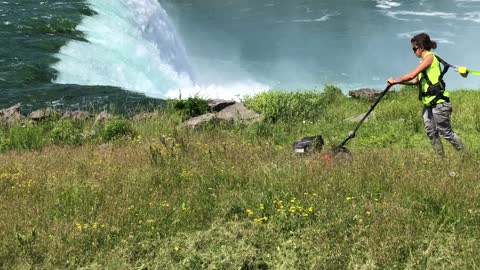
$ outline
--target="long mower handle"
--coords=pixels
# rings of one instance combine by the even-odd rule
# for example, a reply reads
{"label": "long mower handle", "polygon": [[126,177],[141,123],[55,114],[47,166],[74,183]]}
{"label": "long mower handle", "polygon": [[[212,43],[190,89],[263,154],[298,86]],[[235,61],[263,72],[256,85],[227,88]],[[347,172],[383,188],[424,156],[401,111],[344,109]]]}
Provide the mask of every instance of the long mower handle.
{"label": "long mower handle", "polygon": [[348,136],[337,148],[340,148],[344,146],[352,139],[356,136],[356,133],[360,127],[369,115],[375,108],[381,100],[393,85],[394,84],[389,84],[383,91],[381,94],[365,115],[357,125],[354,130],[350,132]]}

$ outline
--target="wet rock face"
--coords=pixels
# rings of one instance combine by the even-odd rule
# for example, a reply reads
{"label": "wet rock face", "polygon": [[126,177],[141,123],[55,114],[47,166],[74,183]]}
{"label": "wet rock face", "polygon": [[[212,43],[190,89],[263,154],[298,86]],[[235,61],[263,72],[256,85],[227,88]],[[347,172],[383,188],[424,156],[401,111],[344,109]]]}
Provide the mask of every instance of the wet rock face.
{"label": "wet rock face", "polygon": [[24,117],[21,113],[21,104],[17,104],[13,106],[12,107],[1,110],[0,111],[0,123],[3,124],[9,124],[13,123],[18,122],[24,119]]}

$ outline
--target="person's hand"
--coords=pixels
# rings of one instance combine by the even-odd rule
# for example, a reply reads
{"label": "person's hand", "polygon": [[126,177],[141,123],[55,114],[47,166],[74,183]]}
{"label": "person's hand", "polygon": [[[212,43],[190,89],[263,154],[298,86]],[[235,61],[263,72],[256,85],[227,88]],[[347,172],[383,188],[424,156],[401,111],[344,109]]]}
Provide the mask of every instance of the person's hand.
{"label": "person's hand", "polygon": [[392,85],[397,84],[396,80],[392,77],[387,80],[387,84],[388,86]]}

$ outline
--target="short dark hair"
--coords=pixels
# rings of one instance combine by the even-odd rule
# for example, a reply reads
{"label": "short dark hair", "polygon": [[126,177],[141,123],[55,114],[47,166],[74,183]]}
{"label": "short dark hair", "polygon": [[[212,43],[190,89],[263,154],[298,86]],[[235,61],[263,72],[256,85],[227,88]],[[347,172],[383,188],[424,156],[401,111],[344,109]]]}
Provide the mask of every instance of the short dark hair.
{"label": "short dark hair", "polygon": [[436,49],[437,47],[437,43],[431,40],[428,34],[424,33],[421,33],[416,35],[411,39],[411,43],[415,44],[417,47],[421,47],[426,50]]}

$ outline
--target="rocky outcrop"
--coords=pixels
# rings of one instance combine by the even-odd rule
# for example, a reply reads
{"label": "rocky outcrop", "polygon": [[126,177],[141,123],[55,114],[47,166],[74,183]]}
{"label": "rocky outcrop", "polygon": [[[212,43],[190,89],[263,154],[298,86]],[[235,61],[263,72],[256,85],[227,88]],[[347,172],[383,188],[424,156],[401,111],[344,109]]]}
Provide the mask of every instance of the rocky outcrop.
{"label": "rocky outcrop", "polygon": [[375,100],[381,95],[383,91],[364,88],[365,89],[354,90],[350,91],[349,94],[352,98],[362,99],[371,101]]}
{"label": "rocky outcrop", "polygon": [[95,119],[95,123],[98,124],[102,124],[109,120],[112,120],[114,116],[104,111],[100,112]]}
{"label": "rocky outcrop", "polygon": [[92,114],[88,112],[82,111],[76,110],[78,111],[67,111],[62,114],[61,119],[65,120],[67,119],[75,121],[84,121],[92,117]]}
{"label": "rocky outcrop", "polygon": [[213,112],[202,115],[192,118],[181,124],[181,127],[191,128],[195,128],[206,122],[219,121],[242,122],[253,122],[261,120],[261,115],[245,107],[243,104],[235,102],[227,101],[222,101],[223,103],[216,108],[224,107],[221,110],[217,112],[216,109],[212,109]]}
{"label": "rocky outcrop", "polygon": [[52,118],[53,117],[57,117],[61,114],[59,112],[53,109],[47,108],[49,109],[37,110],[32,112],[28,115],[28,119],[29,119],[36,122],[41,121]]}
{"label": "rocky outcrop", "polygon": [[194,117],[181,124],[181,127],[190,128],[195,128],[199,127],[202,123],[205,123],[213,121],[216,119],[216,115],[213,113],[209,113],[207,114],[202,115],[195,117]]}
{"label": "rocky outcrop", "polygon": [[21,105],[17,104],[7,109],[0,110],[0,124],[12,124],[20,121],[24,119],[24,117],[21,113]]}
{"label": "rocky outcrop", "polygon": [[[91,113],[86,111],[75,110],[77,111],[61,111],[50,108],[36,110],[31,112],[27,117],[21,114],[21,106],[22,105],[18,104],[6,109],[0,110],[0,124],[8,124],[22,122],[22,121],[39,122],[47,120],[54,120],[59,119],[63,120],[80,121],[85,121],[95,116]],[[113,116],[105,112],[102,112],[96,115],[95,121],[102,123],[108,120],[113,119]]]}
{"label": "rocky outcrop", "polygon": [[49,119],[56,119],[60,118],[61,120],[84,121],[92,117],[92,114],[88,112],[84,111],[68,111],[62,112],[50,108],[46,109],[42,109],[31,112],[28,116],[28,119],[36,122],[43,121]]}
{"label": "rocky outcrop", "polygon": [[228,121],[257,121],[261,119],[261,116],[257,113],[253,111],[246,108],[243,104],[239,103],[235,103],[235,104],[227,107],[217,113],[217,119]]}
{"label": "rocky outcrop", "polygon": [[209,101],[208,99],[208,110],[213,113],[215,112],[219,112],[225,108],[229,106],[234,105],[236,102],[233,100],[214,99],[210,99]]}

